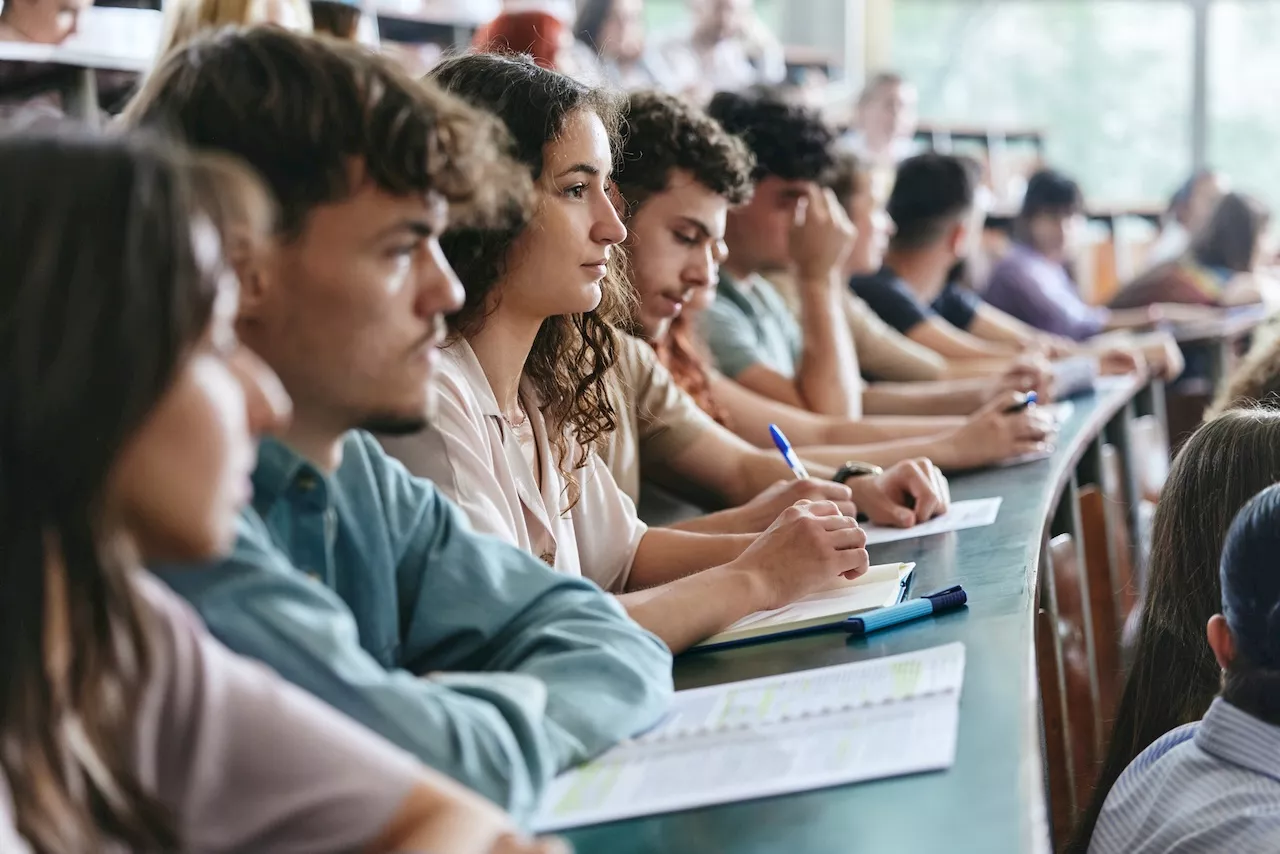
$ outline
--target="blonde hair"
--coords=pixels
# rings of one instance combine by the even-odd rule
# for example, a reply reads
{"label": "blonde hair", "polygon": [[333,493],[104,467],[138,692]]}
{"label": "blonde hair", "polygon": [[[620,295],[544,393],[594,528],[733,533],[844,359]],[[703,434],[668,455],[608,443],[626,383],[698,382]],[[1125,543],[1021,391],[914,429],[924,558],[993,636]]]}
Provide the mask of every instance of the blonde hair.
{"label": "blonde hair", "polygon": [[164,4],[165,32],[161,45],[160,58],[191,40],[198,33],[227,26],[249,26],[271,22],[267,13],[269,4],[275,2],[292,9],[298,17],[301,31],[312,33],[313,23],[309,0],[168,0]]}

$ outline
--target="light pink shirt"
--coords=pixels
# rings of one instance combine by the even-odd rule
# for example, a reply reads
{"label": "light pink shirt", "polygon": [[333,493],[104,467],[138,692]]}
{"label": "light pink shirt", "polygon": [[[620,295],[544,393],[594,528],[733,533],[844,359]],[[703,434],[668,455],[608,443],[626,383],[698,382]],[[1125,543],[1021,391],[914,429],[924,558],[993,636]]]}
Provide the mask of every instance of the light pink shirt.
{"label": "light pink shirt", "polygon": [[[135,748],[135,770],[142,788],[158,797],[173,814],[183,850],[195,854],[333,854],[364,851],[386,827],[423,772],[415,759],[258,664],[235,655],[214,639],[191,609],[157,579],[139,573],[139,588],[154,614],[153,671],[138,713]],[[15,854],[29,850],[15,835],[9,789],[0,776],[0,853]],[[117,845],[98,854],[124,854]]]}
{"label": "light pink shirt", "polygon": [[[466,512],[475,530],[495,535],[537,556],[560,572],[588,577],[606,591],[625,591],[635,553],[647,528],[639,519],[633,502],[619,488],[597,453],[591,453],[584,467],[574,472],[580,487],[579,501],[566,512],[570,494],[548,437],[546,420],[535,404],[532,389],[522,385],[521,395],[542,465],[542,486],[522,450],[515,432],[506,421],[481,366],[468,342],[461,340],[443,350],[437,375],[438,411],[430,428],[414,436],[382,439],[385,448],[414,474],[428,478]],[[570,459],[576,459],[581,446],[571,440],[569,448]]]}

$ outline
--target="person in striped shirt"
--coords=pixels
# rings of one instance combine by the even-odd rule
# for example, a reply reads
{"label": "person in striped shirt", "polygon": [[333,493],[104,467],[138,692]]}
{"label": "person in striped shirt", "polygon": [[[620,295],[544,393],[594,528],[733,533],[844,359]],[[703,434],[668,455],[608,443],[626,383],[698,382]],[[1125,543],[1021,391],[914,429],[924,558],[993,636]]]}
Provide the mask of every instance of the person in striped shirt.
{"label": "person in striped shirt", "polygon": [[1223,611],[1209,619],[1206,637],[1223,672],[1222,689],[1202,720],[1172,730],[1139,755],[1118,780],[1106,799],[1089,848],[1090,854],[1155,854],[1159,852],[1249,852],[1280,851],[1280,576],[1273,558],[1280,546],[1280,487],[1278,483],[1257,494],[1238,514],[1229,531],[1220,566]]}

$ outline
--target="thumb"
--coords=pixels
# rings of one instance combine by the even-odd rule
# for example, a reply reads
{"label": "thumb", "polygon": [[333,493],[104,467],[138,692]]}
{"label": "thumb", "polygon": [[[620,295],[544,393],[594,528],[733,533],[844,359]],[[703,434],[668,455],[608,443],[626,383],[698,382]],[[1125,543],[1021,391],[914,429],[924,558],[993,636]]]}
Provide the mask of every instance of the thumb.
{"label": "thumb", "polygon": [[894,517],[896,522],[902,527],[912,527],[916,522],[916,518],[914,512],[904,507],[894,511]]}

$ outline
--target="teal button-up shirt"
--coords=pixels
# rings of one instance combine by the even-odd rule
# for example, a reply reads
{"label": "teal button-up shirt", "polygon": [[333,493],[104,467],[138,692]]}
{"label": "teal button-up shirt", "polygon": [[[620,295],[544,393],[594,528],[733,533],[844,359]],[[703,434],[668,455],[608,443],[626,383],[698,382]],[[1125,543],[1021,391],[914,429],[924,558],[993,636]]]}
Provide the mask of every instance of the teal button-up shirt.
{"label": "teal button-up shirt", "polygon": [[470,530],[462,514],[427,481],[412,476],[367,434],[353,433],[345,439],[342,465],[328,477],[281,443],[264,440],[254,476],[255,498],[241,516],[238,543],[229,559],[203,568],[165,568],[159,576],[194,605],[215,635],[235,651],[257,659],[445,773],[525,818],[531,813],[544,786],[557,773],[652,725],[665,711],[672,690],[670,654],[664,645],[629,619],[615,600],[590,582],[557,573],[526,552]]}

